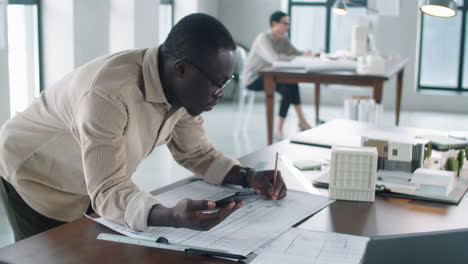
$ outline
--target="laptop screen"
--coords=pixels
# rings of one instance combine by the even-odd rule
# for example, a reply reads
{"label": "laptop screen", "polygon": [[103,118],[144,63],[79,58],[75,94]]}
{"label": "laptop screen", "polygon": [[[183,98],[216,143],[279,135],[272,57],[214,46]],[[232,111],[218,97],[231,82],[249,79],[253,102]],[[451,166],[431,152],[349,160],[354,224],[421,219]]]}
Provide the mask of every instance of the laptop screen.
{"label": "laptop screen", "polygon": [[439,264],[444,263],[456,264],[461,263],[468,264],[468,229],[458,229],[454,230],[442,231],[423,233],[374,237],[368,242],[367,248],[361,264],[387,264],[419,263],[430,264],[435,263]]}

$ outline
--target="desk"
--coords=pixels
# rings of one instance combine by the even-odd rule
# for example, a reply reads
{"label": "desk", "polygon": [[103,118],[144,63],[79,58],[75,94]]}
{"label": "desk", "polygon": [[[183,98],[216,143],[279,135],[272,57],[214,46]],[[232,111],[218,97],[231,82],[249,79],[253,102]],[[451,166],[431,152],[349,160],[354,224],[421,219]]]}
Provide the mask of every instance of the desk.
{"label": "desk", "polygon": [[395,59],[387,61],[386,70],[384,75],[361,75],[351,71],[336,71],[306,72],[305,70],[277,69],[270,67],[264,69],[259,72],[264,78],[265,106],[266,106],[267,124],[268,144],[272,144],[273,140],[273,120],[275,83],[292,83],[307,82],[315,84],[315,114],[316,124],[319,124],[320,88],[320,84],[338,84],[360,86],[369,86],[373,88],[373,98],[378,103],[382,102],[383,86],[384,82],[388,80],[397,74],[395,113],[396,117],[395,124],[399,125],[399,118],[400,110],[404,68],[408,60],[406,59]]}
{"label": "desk", "polygon": [[[398,198],[377,196],[374,203],[363,202],[337,201],[300,224],[300,228],[319,231],[337,232],[356,235],[369,236],[400,234],[464,228],[468,228],[468,201],[466,197],[457,206]],[[49,264],[58,263],[236,263],[231,261],[192,255],[188,255],[178,252],[96,240],[97,235],[102,232],[115,233],[110,230],[90,220],[84,218],[0,249],[0,260],[16,263],[45,263]],[[266,148],[242,157],[241,162],[247,166],[256,166],[262,163],[265,169],[274,168],[274,154],[278,151],[281,155],[285,155],[292,161],[302,159],[316,159],[330,156],[330,149],[308,146],[281,141]],[[338,120],[313,128],[324,134],[328,134],[332,131],[346,131],[351,134],[357,134],[370,129],[376,129],[374,126],[358,122],[345,120]],[[395,129],[403,133],[417,131],[413,129],[399,127]],[[327,195],[327,189],[316,189],[322,194]],[[416,130],[425,132],[429,130]]]}

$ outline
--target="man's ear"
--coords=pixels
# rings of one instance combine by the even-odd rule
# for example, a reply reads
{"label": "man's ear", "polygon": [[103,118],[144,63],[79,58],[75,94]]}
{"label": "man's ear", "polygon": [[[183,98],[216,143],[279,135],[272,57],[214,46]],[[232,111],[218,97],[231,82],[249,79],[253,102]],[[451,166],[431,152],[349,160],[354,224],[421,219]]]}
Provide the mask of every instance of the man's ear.
{"label": "man's ear", "polygon": [[183,60],[177,59],[174,64],[174,71],[176,78],[180,78],[180,79],[184,78],[184,77],[186,70],[186,64]]}

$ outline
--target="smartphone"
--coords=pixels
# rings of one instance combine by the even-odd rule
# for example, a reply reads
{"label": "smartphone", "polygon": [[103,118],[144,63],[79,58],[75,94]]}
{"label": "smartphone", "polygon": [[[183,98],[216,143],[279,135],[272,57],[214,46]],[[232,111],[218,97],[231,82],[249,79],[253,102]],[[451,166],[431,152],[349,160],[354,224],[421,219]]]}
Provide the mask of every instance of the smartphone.
{"label": "smartphone", "polygon": [[216,208],[219,208],[224,206],[232,202],[236,202],[237,203],[242,201],[253,196],[256,196],[260,193],[256,190],[251,190],[247,191],[243,191],[233,192],[224,196],[224,197],[215,200],[216,204]]}

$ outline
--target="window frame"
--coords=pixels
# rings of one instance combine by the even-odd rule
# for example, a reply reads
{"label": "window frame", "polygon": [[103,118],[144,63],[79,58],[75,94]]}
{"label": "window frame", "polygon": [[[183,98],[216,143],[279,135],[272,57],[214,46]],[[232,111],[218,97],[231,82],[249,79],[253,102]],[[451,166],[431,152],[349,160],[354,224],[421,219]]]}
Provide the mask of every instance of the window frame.
{"label": "window frame", "polygon": [[421,17],[419,41],[418,62],[418,74],[417,91],[426,91],[430,90],[443,91],[454,93],[465,93],[468,91],[468,87],[464,88],[463,85],[463,76],[465,65],[464,66],[465,54],[465,39],[467,35],[466,32],[466,14],[468,11],[468,0],[463,0],[463,6],[457,6],[457,12],[461,12],[461,23],[460,54],[460,58],[458,68],[458,73],[457,86],[456,88],[445,86],[433,86],[421,85],[422,54],[423,46],[424,21],[424,17],[428,15],[421,12]]}
{"label": "window frame", "polygon": [[174,26],[174,18],[175,14],[174,5],[174,0],[160,0],[160,5],[170,5],[171,7],[171,26]]}
{"label": "window frame", "polygon": [[38,43],[38,67],[39,89],[39,93],[40,93],[44,90],[44,86],[43,81],[44,81],[43,74],[43,54],[42,29],[41,8],[41,0],[7,0],[7,5],[36,5],[37,13],[37,23],[38,29],[37,27],[38,33],[37,31]]}
{"label": "window frame", "polygon": [[[288,0],[288,14],[292,20],[292,10],[293,6],[297,6],[320,7],[326,7],[325,30],[325,52],[330,53],[331,36],[332,14],[332,7],[336,0],[323,0],[323,2],[298,2],[294,0]],[[350,0],[354,2],[347,4],[347,8],[367,8],[367,0]],[[291,37],[291,27],[288,33]]]}

